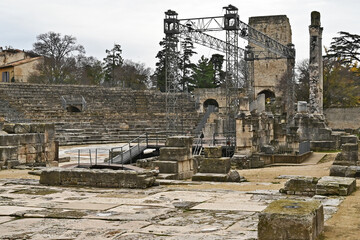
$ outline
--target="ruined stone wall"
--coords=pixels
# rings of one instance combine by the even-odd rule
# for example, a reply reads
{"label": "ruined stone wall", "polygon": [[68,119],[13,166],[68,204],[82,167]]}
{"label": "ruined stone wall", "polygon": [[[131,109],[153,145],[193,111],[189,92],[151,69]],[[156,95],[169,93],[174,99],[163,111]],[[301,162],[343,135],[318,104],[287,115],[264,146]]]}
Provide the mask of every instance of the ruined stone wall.
{"label": "ruined stone wall", "polygon": [[53,124],[31,124],[25,123],[23,124],[19,123],[17,124],[4,124],[3,129],[6,134],[0,135],[0,167],[10,167],[21,164],[32,165],[41,165],[50,164],[58,158],[58,148],[55,139],[55,130]]}
{"label": "ruined stone wall", "polygon": [[359,107],[357,108],[330,108],[324,109],[324,113],[326,117],[326,119],[330,128],[335,129],[343,129],[347,128],[356,129],[360,128],[360,109]]}
{"label": "ruined stone wall", "polygon": [[274,117],[270,114],[266,113],[262,113],[258,114],[254,113],[251,115],[245,116],[241,116],[236,119],[236,152],[246,153],[247,154],[256,152],[260,152],[261,148],[266,145],[269,145],[272,140],[274,140]]}
{"label": "ruined stone wall", "polygon": [[[254,60],[254,97],[262,91],[265,90],[269,90],[275,93],[275,96],[279,96],[280,94],[276,89],[276,85],[280,80],[284,74],[288,71],[290,63],[288,59],[266,59],[262,60]],[[288,18],[284,15],[279,15],[277,16],[272,16],[250,17],[249,20],[249,25],[261,32],[267,35],[285,45],[292,43],[292,35],[290,23]],[[253,47],[253,51],[255,51],[254,58],[262,58],[270,56],[267,50],[254,44],[250,43],[249,45]]]}

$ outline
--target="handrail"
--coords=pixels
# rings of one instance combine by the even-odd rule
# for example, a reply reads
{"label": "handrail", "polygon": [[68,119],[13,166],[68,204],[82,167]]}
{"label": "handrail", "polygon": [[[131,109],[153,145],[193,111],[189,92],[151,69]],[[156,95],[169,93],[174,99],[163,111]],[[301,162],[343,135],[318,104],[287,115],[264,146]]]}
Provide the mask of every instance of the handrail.
{"label": "handrail", "polygon": [[207,108],[207,109],[204,115],[197,126],[195,130],[195,134],[199,134],[202,130],[207,122],[208,119],[211,113],[215,112],[215,108],[217,108],[213,105],[209,105]]}

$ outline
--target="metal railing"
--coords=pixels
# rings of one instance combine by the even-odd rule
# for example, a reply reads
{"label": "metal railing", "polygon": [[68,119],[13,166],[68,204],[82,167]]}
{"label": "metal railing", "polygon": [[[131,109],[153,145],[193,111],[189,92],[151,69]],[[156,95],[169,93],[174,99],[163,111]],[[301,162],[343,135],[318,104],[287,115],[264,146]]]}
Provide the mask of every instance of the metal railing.
{"label": "metal railing", "polygon": [[215,112],[216,106],[212,105],[209,105],[207,108],[207,109],[204,115],[198,124],[195,130],[195,134],[200,134],[200,133],[204,127],[207,122],[208,119],[211,113]]}
{"label": "metal railing", "polygon": [[[104,154],[105,153],[110,152],[110,150],[105,148],[96,148],[94,149],[78,149],[77,152],[78,153],[77,160],[78,167],[80,167],[82,164],[82,160],[86,159],[85,160],[86,166],[88,162],[90,167],[96,165],[97,165],[100,163],[104,163],[106,158],[107,157],[103,157],[103,159],[100,158],[100,154]],[[101,162],[99,161],[102,160]]]}
{"label": "metal railing", "polygon": [[[109,156],[109,164],[113,164],[115,158],[119,159],[121,164],[123,164],[128,161],[130,161],[130,165],[132,162],[132,158],[142,153],[143,150],[147,148],[149,144],[149,141],[148,134],[146,133],[139,136],[125,144],[119,147],[115,147],[110,149]],[[117,152],[119,152],[118,156]]]}
{"label": "metal railing", "polygon": [[75,105],[80,104],[82,107],[81,111],[82,110],[83,111],[87,109],[87,103],[85,99],[82,95],[78,96],[62,96],[60,97],[62,106],[65,110],[66,109],[68,105]]}

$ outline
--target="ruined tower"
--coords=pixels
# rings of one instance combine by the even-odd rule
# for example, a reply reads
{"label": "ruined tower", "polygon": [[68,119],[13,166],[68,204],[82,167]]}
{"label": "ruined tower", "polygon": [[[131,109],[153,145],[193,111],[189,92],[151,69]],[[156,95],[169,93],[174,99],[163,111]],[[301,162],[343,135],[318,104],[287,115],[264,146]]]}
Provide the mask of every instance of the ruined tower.
{"label": "ruined tower", "polygon": [[[249,42],[249,44],[254,53],[254,71],[253,75],[254,87],[254,99],[258,94],[265,93],[266,98],[280,96],[281,92],[277,88],[277,86],[283,76],[292,70],[293,60],[279,57],[268,50]],[[249,25],[259,31],[276,40],[284,45],[292,44],[292,35],[291,26],[288,17],[285,15],[278,15],[274,16],[267,16],[249,17]]]}
{"label": "ruined tower", "polygon": [[310,40],[310,47],[309,70],[310,81],[309,85],[310,87],[309,104],[310,112],[314,114],[323,115],[323,71],[322,48],[322,33],[323,29],[321,26],[320,17],[320,13],[314,10],[311,14],[311,25],[309,26]]}

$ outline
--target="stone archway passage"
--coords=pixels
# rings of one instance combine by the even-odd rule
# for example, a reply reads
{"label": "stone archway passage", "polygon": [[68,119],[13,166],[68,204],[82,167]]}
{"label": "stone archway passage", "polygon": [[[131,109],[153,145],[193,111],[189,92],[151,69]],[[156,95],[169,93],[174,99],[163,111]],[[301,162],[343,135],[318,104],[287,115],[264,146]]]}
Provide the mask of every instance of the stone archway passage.
{"label": "stone archway passage", "polygon": [[208,99],[203,103],[203,107],[205,111],[206,110],[208,106],[212,105],[216,107],[217,108],[219,108],[219,106],[218,102],[214,99]]}
{"label": "stone archway passage", "polygon": [[66,108],[67,112],[82,112],[80,111],[82,110],[77,107],[72,105],[68,105]]}
{"label": "stone archway passage", "polygon": [[269,99],[268,98],[270,99],[275,98],[275,93],[273,91],[269,90],[264,90],[260,92],[257,94],[259,96],[261,94],[265,94],[265,99]]}

